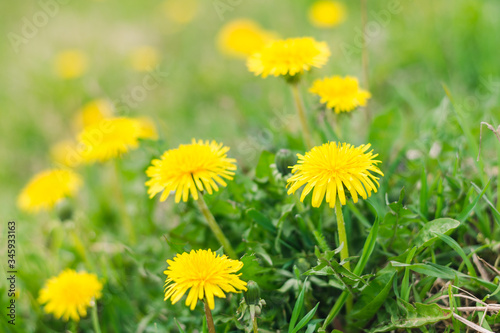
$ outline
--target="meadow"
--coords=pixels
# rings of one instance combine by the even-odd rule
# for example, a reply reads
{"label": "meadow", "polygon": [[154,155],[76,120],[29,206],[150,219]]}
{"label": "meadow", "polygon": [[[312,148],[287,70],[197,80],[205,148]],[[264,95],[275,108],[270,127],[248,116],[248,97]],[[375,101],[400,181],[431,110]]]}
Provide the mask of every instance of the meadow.
{"label": "meadow", "polygon": [[2,73],[0,83],[0,215],[2,219],[0,257],[1,332],[430,332],[500,332],[500,73],[498,38],[500,31],[500,3],[496,0],[416,1],[390,0],[372,1],[156,0],[148,2],[106,0],[84,1],[42,0],[35,2],[0,2],[0,66]]}

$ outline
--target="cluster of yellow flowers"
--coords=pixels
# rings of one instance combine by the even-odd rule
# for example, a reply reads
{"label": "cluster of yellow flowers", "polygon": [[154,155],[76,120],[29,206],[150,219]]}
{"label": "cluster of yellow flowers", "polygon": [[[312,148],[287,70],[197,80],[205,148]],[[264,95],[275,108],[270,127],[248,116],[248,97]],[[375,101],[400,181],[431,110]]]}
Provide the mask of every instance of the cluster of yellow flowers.
{"label": "cluster of yellow flowers", "polygon": [[[185,304],[193,310],[199,300],[203,300],[209,309],[214,309],[214,296],[224,299],[225,293],[246,291],[246,284],[237,273],[243,266],[242,262],[235,259],[236,254],[218,226],[203,200],[204,193],[212,194],[227,186],[226,180],[232,180],[237,168],[235,159],[227,156],[229,149],[221,143],[193,139],[191,143],[164,152],[159,159],[153,159],[146,171],[148,193],[151,199],[159,193],[162,202],[174,191],[175,202],[188,201],[190,196],[196,200],[210,227],[229,256],[216,254],[209,249],[179,254],[167,264],[164,299],[176,303],[189,291]],[[298,154],[298,162],[291,169],[291,174],[287,179],[288,194],[293,195],[301,188],[301,203],[311,193],[312,207],[319,207],[324,200],[334,209],[346,204],[348,194],[357,203],[359,196],[365,199],[378,189],[378,175],[384,176],[378,166],[379,162],[368,144],[356,147],[347,143],[328,142],[318,146],[312,146],[304,155]],[[227,54],[247,58],[247,66],[250,72],[265,78],[270,75],[284,77],[292,86],[296,86],[304,73],[314,68],[320,68],[327,63],[330,53],[328,45],[309,37],[281,39],[248,20],[237,20],[223,28],[218,39],[221,50]],[[83,107],[75,121],[79,133],[74,141],[64,141],[53,147],[52,154],[55,161],[66,167],[75,167],[82,163],[104,162],[117,157],[139,146],[139,139],[156,139],[158,135],[152,121],[144,118],[114,117],[111,105],[105,100],[95,100]],[[79,320],[101,295],[102,285],[95,274],[65,270],[59,276],[49,279],[40,293],[39,302],[46,303],[45,311],[65,320]],[[66,197],[74,195],[82,183],[81,177],[71,169],[59,168],[45,171],[35,176],[19,195],[19,206],[28,211],[52,208],[55,204]],[[321,97],[321,102],[337,113],[353,111],[356,107],[365,105],[371,94],[360,88],[356,78],[333,76],[314,81],[309,91]],[[311,7],[310,18],[318,26],[331,26],[340,23],[345,15],[345,8],[332,1],[320,1]],[[137,70],[141,70],[154,63],[157,56],[149,48],[137,51],[143,54],[133,61]],[[342,219],[339,223],[339,234],[341,241],[346,242]],[[296,98],[300,118],[305,119],[303,107]],[[343,257],[347,256],[347,244],[344,244]],[[176,2],[170,1],[168,5],[172,11]],[[73,76],[80,71],[72,69]],[[70,160],[74,155],[76,151],[77,159]],[[338,15],[324,15],[333,12]],[[303,124],[306,133],[307,124]]]}
{"label": "cluster of yellow flowers", "polygon": [[81,178],[74,169],[80,165],[86,163],[104,162],[120,156],[128,151],[139,147],[139,139],[147,139],[156,140],[158,136],[154,123],[149,118],[113,117],[113,108],[111,102],[101,99],[88,102],[77,114],[74,121],[76,129],[79,133],[74,140],[65,140],[53,145],[50,154],[57,167],[45,170],[35,175],[22,190],[18,198],[18,206],[28,212],[37,212],[41,210],[49,210],[66,197],[74,196],[82,184]]}

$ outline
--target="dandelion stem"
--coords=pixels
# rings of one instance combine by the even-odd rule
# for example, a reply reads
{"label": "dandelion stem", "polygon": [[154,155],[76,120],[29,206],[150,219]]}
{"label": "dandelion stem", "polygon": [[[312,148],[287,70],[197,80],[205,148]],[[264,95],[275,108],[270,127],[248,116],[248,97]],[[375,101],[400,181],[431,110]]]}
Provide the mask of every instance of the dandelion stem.
{"label": "dandelion stem", "polygon": [[214,324],[212,316],[211,311],[205,298],[204,300],[204,307],[207,323],[209,333],[216,333]]}
{"label": "dandelion stem", "polygon": [[118,159],[115,159],[114,163],[115,169],[115,194],[118,202],[120,214],[125,228],[127,233],[128,238],[131,245],[135,244],[136,240],[134,226],[129,216],[127,211],[126,204],[123,194],[121,185],[120,172],[120,168],[118,163]]}
{"label": "dandelion stem", "polygon": [[[336,200],[335,211],[337,219],[337,223],[339,238],[339,243],[344,245],[343,246],[340,253],[341,255],[341,260],[343,261],[349,257],[348,244],[344,220],[340,200]],[[346,301],[346,308],[349,313],[352,309],[353,303],[352,294],[348,294]],[[351,270],[349,261],[346,261],[343,266],[348,270]]]}
{"label": "dandelion stem", "polygon": [[214,217],[210,211],[203,197],[203,194],[199,192],[197,202],[200,210],[204,216],[209,226],[219,242],[224,248],[224,249],[231,259],[237,259],[236,253],[232,247],[230,243],[219,226]]}
{"label": "dandelion stem", "polygon": [[254,317],[253,320],[253,333],[258,333],[257,317]]}
{"label": "dandelion stem", "polygon": [[92,322],[95,333],[101,333],[101,331],[98,318],[97,309],[97,304],[94,304],[94,306],[92,306],[91,314],[92,318]]}
{"label": "dandelion stem", "polygon": [[[341,254],[341,260],[345,260],[349,257],[347,237],[346,233],[344,220],[340,200],[336,200],[335,209],[337,219],[337,223],[339,238],[339,243],[342,244],[343,242],[343,247],[340,254]],[[350,270],[350,263],[346,262],[343,266],[347,269]]]}
{"label": "dandelion stem", "polygon": [[308,150],[314,147],[312,138],[310,130],[308,126],[307,119],[305,112],[305,110],[298,85],[298,83],[291,83],[290,85],[294,99],[297,111],[301,124],[303,133],[303,137]]}

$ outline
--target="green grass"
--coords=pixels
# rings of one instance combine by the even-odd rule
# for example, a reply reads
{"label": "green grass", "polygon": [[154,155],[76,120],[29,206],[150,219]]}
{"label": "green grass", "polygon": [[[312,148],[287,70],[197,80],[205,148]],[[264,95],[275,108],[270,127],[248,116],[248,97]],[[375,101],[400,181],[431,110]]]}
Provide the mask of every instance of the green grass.
{"label": "green grass", "polygon": [[[327,42],[333,52],[327,65],[306,74],[300,87],[311,127],[318,141],[337,140],[339,133],[327,120],[316,98],[306,92],[313,79],[335,74],[362,77],[361,50],[355,47],[361,20],[359,2],[348,1],[349,20],[333,30],[316,30],[307,20],[308,1],[243,1],[221,20],[210,1],[205,1],[196,19],[180,27],[166,19],[158,9],[159,1],[146,4],[132,1],[105,0],[64,4],[55,16],[16,54],[5,37],[0,46],[0,134],[0,206],[2,221],[17,221],[17,320],[15,328],[1,320],[2,331],[25,332],[59,332],[71,326],[44,313],[36,298],[45,281],[67,267],[95,272],[105,283],[102,298],[97,303],[102,332],[173,332],[201,330],[204,319],[202,305],[191,311],[181,302],[174,305],[163,301],[166,260],[187,249],[220,248],[193,202],[175,204],[172,198],[163,203],[147,197],[145,171],[152,158],[193,138],[218,140],[231,148],[229,155],[239,160],[236,178],[216,194],[206,197],[207,204],[245,264],[241,278],[258,282],[265,304],[258,319],[259,332],[293,331],[307,318],[300,332],[311,332],[322,327],[344,331],[395,329],[423,332],[466,331],[466,325],[452,318],[452,311],[475,323],[481,322],[482,312],[457,312],[456,307],[475,306],[481,301],[498,304],[498,254],[500,231],[498,161],[500,143],[492,132],[483,130],[480,162],[476,161],[479,145],[480,121],[500,125],[500,77],[498,73],[498,43],[500,3],[494,0],[421,1],[401,2],[401,10],[386,23],[375,18],[388,9],[390,1],[369,1],[368,21],[380,28],[368,41],[371,121],[367,122],[362,110],[338,117],[342,140],[357,145],[369,142],[383,164],[380,190],[369,199],[343,208],[353,272],[342,271],[339,254],[314,252],[317,242],[306,222],[311,220],[330,249],[338,248],[335,212],[324,204],[319,208],[311,208],[309,195],[302,205],[286,193],[286,182],[272,165],[276,151],[284,147],[301,154],[305,152],[290,90],[281,78],[260,79],[247,71],[244,61],[224,57],[216,48],[217,31],[233,18],[248,17],[284,37],[311,36]],[[153,117],[160,133],[159,142],[146,142],[120,159],[118,170],[127,212],[134,225],[137,245],[130,245],[123,227],[112,162],[80,168],[86,184],[78,196],[67,203],[73,216],[61,221],[57,211],[32,216],[16,209],[16,196],[33,174],[52,165],[48,153],[53,143],[74,136],[73,118],[77,110],[90,99],[105,97],[115,101],[141,83],[145,75],[133,72],[127,64],[129,50],[145,43],[160,49],[162,82],[128,113]],[[52,59],[59,50],[76,47],[88,53],[92,67],[84,77],[68,82],[61,81],[52,73]],[[225,300],[217,299],[213,313],[218,332],[242,332],[250,325],[248,313],[237,313],[242,296],[235,294]],[[0,35],[21,32],[23,17],[32,17],[39,4],[1,3]],[[499,317],[487,312],[482,327],[499,331]],[[6,281],[6,246],[1,246],[1,280]],[[479,300],[472,302],[458,296],[465,291],[448,288],[447,283],[466,290]],[[92,332],[90,315],[79,322],[79,331]],[[1,306],[9,301],[3,281],[0,287]],[[437,298],[453,296],[447,306]],[[320,264],[335,268],[328,272]],[[473,253],[485,261],[473,260]],[[348,44],[351,56],[344,55]],[[4,226],[0,238],[6,240]],[[451,309],[441,310],[434,303]],[[352,311],[345,311],[351,301]],[[411,327],[409,317],[418,327]]]}

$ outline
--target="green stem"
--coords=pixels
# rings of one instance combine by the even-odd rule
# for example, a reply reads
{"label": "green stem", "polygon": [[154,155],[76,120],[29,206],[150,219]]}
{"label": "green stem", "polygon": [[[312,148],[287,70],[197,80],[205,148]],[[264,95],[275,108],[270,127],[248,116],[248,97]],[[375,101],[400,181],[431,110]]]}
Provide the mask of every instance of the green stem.
{"label": "green stem", "polygon": [[209,333],[216,333],[212,315],[211,312],[211,311],[205,298],[204,300],[204,307],[207,323]]}
{"label": "green stem", "polygon": [[[349,257],[348,244],[347,237],[343,215],[342,211],[342,207],[339,199],[337,198],[335,206],[335,211],[337,219],[337,223],[339,238],[339,243],[343,245],[341,252],[341,260],[343,261]],[[346,309],[348,313],[352,310],[353,305],[353,301],[352,294],[348,294],[347,299]],[[351,270],[350,266],[350,262],[347,262],[343,265],[347,270]]]}
{"label": "green stem", "polygon": [[254,317],[253,324],[253,333],[258,333],[257,319],[258,318]]}
{"label": "green stem", "polygon": [[297,111],[301,124],[303,133],[303,137],[306,144],[308,150],[314,147],[314,146],[310,130],[308,124],[306,115],[305,110],[298,85],[298,83],[291,83],[290,85],[292,92]]}
{"label": "green stem", "polygon": [[101,333],[101,331],[98,318],[97,309],[97,304],[93,304],[91,314],[92,318],[92,322],[95,333]]}
{"label": "green stem", "polygon": [[[341,254],[341,260],[345,260],[349,257],[347,237],[346,233],[344,220],[340,200],[337,199],[336,202],[335,207],[335,211],[337,219],[337,223],[339,238],[339,243],[342,244],[343,242],[343,247],[340,254]],[[350,270],[350,263],[346,262],[343,266],[347,269]]]}
{"label": "green stem", "polygon": [[115,169],[115,193],[118,203],[120,213],[124,226],[126,230],[130,245],[134,245],[136,243],[136,239],[134,227],[132,221],[129,216],[127,211],[126,204],[123,194],[121,185],[120,172],[120,168],[118,163],[118,159],[115,159],[114,163]]}
{"label": "green stem", "polygon": [[200,210],[204,216],[208,224],[215,236],[219,242],[224,248],[224,249],[231,259],[237,259],[236,253],[232,247],[230,243],[217,223],[214,217],[210,211],[203,197],[203,194],[199,192],[197,202]]}

